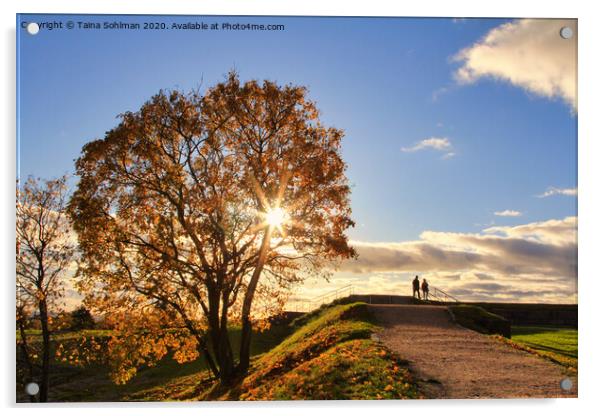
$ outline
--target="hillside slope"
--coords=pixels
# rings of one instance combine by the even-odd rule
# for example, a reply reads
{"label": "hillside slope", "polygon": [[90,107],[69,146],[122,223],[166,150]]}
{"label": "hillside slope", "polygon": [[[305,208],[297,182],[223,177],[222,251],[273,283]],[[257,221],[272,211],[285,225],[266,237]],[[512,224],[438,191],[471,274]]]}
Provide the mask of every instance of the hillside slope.
{"label": "hillside slope", "polygon": [[395,356],[381,344],[374,341],[371,336],[375,329],[367,305],[362,303],[356,303],[345,305],[335,305],[325,309],[319,315],[300,326],[295,332],[278,346],[262,356],[256,361],[250,374],[241,384],[239,398],[243,400],[336,399],[393,399],[416,398],[418,394],[413,383],[406,363]]}

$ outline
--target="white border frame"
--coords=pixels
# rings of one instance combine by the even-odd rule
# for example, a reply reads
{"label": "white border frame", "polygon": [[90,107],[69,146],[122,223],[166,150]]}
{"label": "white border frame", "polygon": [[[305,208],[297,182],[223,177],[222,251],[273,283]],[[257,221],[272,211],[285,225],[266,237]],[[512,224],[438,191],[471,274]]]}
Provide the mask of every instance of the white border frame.
{"label": "white border frame", "polygon": [[[2,337],[0,344],[3,372],[0,378],[0,405],[10,408],[8,413],[79,414],[84,411],[90,416],[110,413],[131,415],[143,409],[149,415],[171,413],[192,414],[236,411],[251,415],[281,414],[306,416],[308,412],[332,412],[338,407],[346,414],[365,414],[371,410],[387,413],[410,412],[471,415],[476,414],[506,415],[510,412],[522,411],[559,415],[588,413],[598,406],[601,369],[599,355],[601,339],[598,303],[602,293],[600,266],[595,260],[599,255],[602,205],[600,195],[602,173],[599,110],[600,75],[602,71],[600,54],[601,26],[595,11],[595,2],[584,2],[549,0],[545,2],[529,2],[522,0],[500,0],[496,3],[466,0],[423,0],[419,2],[387,2],[383,0],[357,1],[345,0],[305,0],[296,2],[271,0],[230,0],[226,1],[154,0],[138,1],[92,0],[77,3],[64,0],[22,0],[2,3],[3,54],[2,81],[5,97],[1,102],[4,132],[2,143],[1,195],[5,198],[0,219],[2,234],[0,250],[3,268]],[[23,13],[202,14],[229,15],[413,16],[498,17],[567,17],[579,19],[579,164],[579,311],[579,357],[579,399],[481,400],[457,400],[394,402],[307,402],[161,404],[116,403],[31,406],[14,404],[14,289],[12,277],[14,270],[14,183],[16,172],[15,151],[15,16],[16,12]]]}

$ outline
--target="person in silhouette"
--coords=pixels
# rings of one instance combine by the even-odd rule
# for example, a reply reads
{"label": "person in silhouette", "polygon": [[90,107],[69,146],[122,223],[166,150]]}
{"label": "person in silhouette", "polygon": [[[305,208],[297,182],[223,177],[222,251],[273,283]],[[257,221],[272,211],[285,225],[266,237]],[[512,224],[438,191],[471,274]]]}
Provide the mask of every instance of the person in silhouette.
{"label": "person in silhouette", "polygon": [[417,276],[414,277],[416,278],[412,281],[413,291],[413,297],[416,298],[421,299],[420,292],[420,284],[419,277]]}
{"label": "person in silhouette", "polygon": [[429,290],[429,285],[426,279],[427,278],[424,278],[421,286],[423,294],[423,300],[428,300]]}

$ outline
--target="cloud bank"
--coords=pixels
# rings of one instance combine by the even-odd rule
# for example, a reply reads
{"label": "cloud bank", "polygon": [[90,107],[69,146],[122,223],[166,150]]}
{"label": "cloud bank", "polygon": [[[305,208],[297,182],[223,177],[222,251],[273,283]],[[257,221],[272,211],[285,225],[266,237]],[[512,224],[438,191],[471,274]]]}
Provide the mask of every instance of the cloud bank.
{"label": "cloud bank", "polygon": [[[428,278],[436,286],[441,287],[464,300],[492,300],[552,302],[574,302],[576,298],[577,256],[577,217],[563,218],[514,226],[499,226],[487,228],[479,233],[459,233],[424,231],[417,241],[379,243],[352,241],[359,255],[357,259],[343,262],[340,269],[351,280],[358,279],[348,276],[356,274],[367,276],[395,276],[395,284],[402,282],[400,286],[405,293],[408,285],[406,275],[417,274]],[[372,287],[372,293],[382,293],[382,288]]]}
{"label": "cloud bank", "polygon": [[[455,74],[455,79],[461,84],[470,84],[481,78],[491,78],[508,82],[537,95],[548,98],[561,98],[575,111],[577,110],[576,91],[577,62],[576,58],[577,38],[577,27],[576,20],[546,19],[522,19],[498,26],[487,33],[483,39],[459,52],[453,59],[462,64]],[[560,38],[560,30],[564,27],[570,27],[575,35],[569,39]]]}

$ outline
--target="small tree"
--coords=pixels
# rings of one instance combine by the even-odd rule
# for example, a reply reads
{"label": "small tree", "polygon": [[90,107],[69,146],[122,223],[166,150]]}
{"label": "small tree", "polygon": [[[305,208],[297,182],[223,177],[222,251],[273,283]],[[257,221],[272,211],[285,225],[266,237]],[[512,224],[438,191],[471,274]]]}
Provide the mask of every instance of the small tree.
{"label": "small tree", "polygon": [[[216,377],[225,383],[248,370],[252,324],[281,308],[290,287],[312,274],[328,274],[326,264],[355,255],[344,233],[353,223],[350,218],[349,189],[340,152],[342,131],[321,125],[315,104],[307,99],[305,88],[290,85],[281,87],[269,81],[240,83],[234,73],[226,81],[208,90],[205,95],[159,92],[137,112],[122,114],[120,124],[101,139],[87,144],[76,164],[80,182],[70,204],[70,212],[86,262],[81,269],[81,285],[89,304],[114,318],[114,324],[121,328],[111,344],[116,356],[114,363],[121,363],[118,380],[123,382],[133,375],[135,365],[160,358],[169,346],[199,348]],[[237,361],[227,330],[234,319],[243,325]],[[176,337],[166,327],[181,328],[188,336]],[[180,359],[196,357],[193,353],[178,350]]]}
{"label": "small tree", "polygon": [[70,313],[70,329],[76,331],[87,329],[93,329],[95,326],[95,322],[89,310],[85,306],[81,306]]}
{"label": "small tree", "polygon": [[56,307],[63,294],[61,278],[74,257],[74,247],[70,240],[70,227],[65,214],[66,208],[66,177],[54,180],[42,181],[31,178],[17,189],[16,220],[16,235],[17,239],[16,262],[17,288],[17,321],[20,332],[20,348],[22,359],[29,369],[29,379],[37,377],[34,370],[33,355],[25,330],[27,317],[37,313],[42,332],[41,367],[38,383],[40,385],[39,400],[44,403],[48,398],[50,363],[50,339],[51,335],[50,322],[50,308]]}

